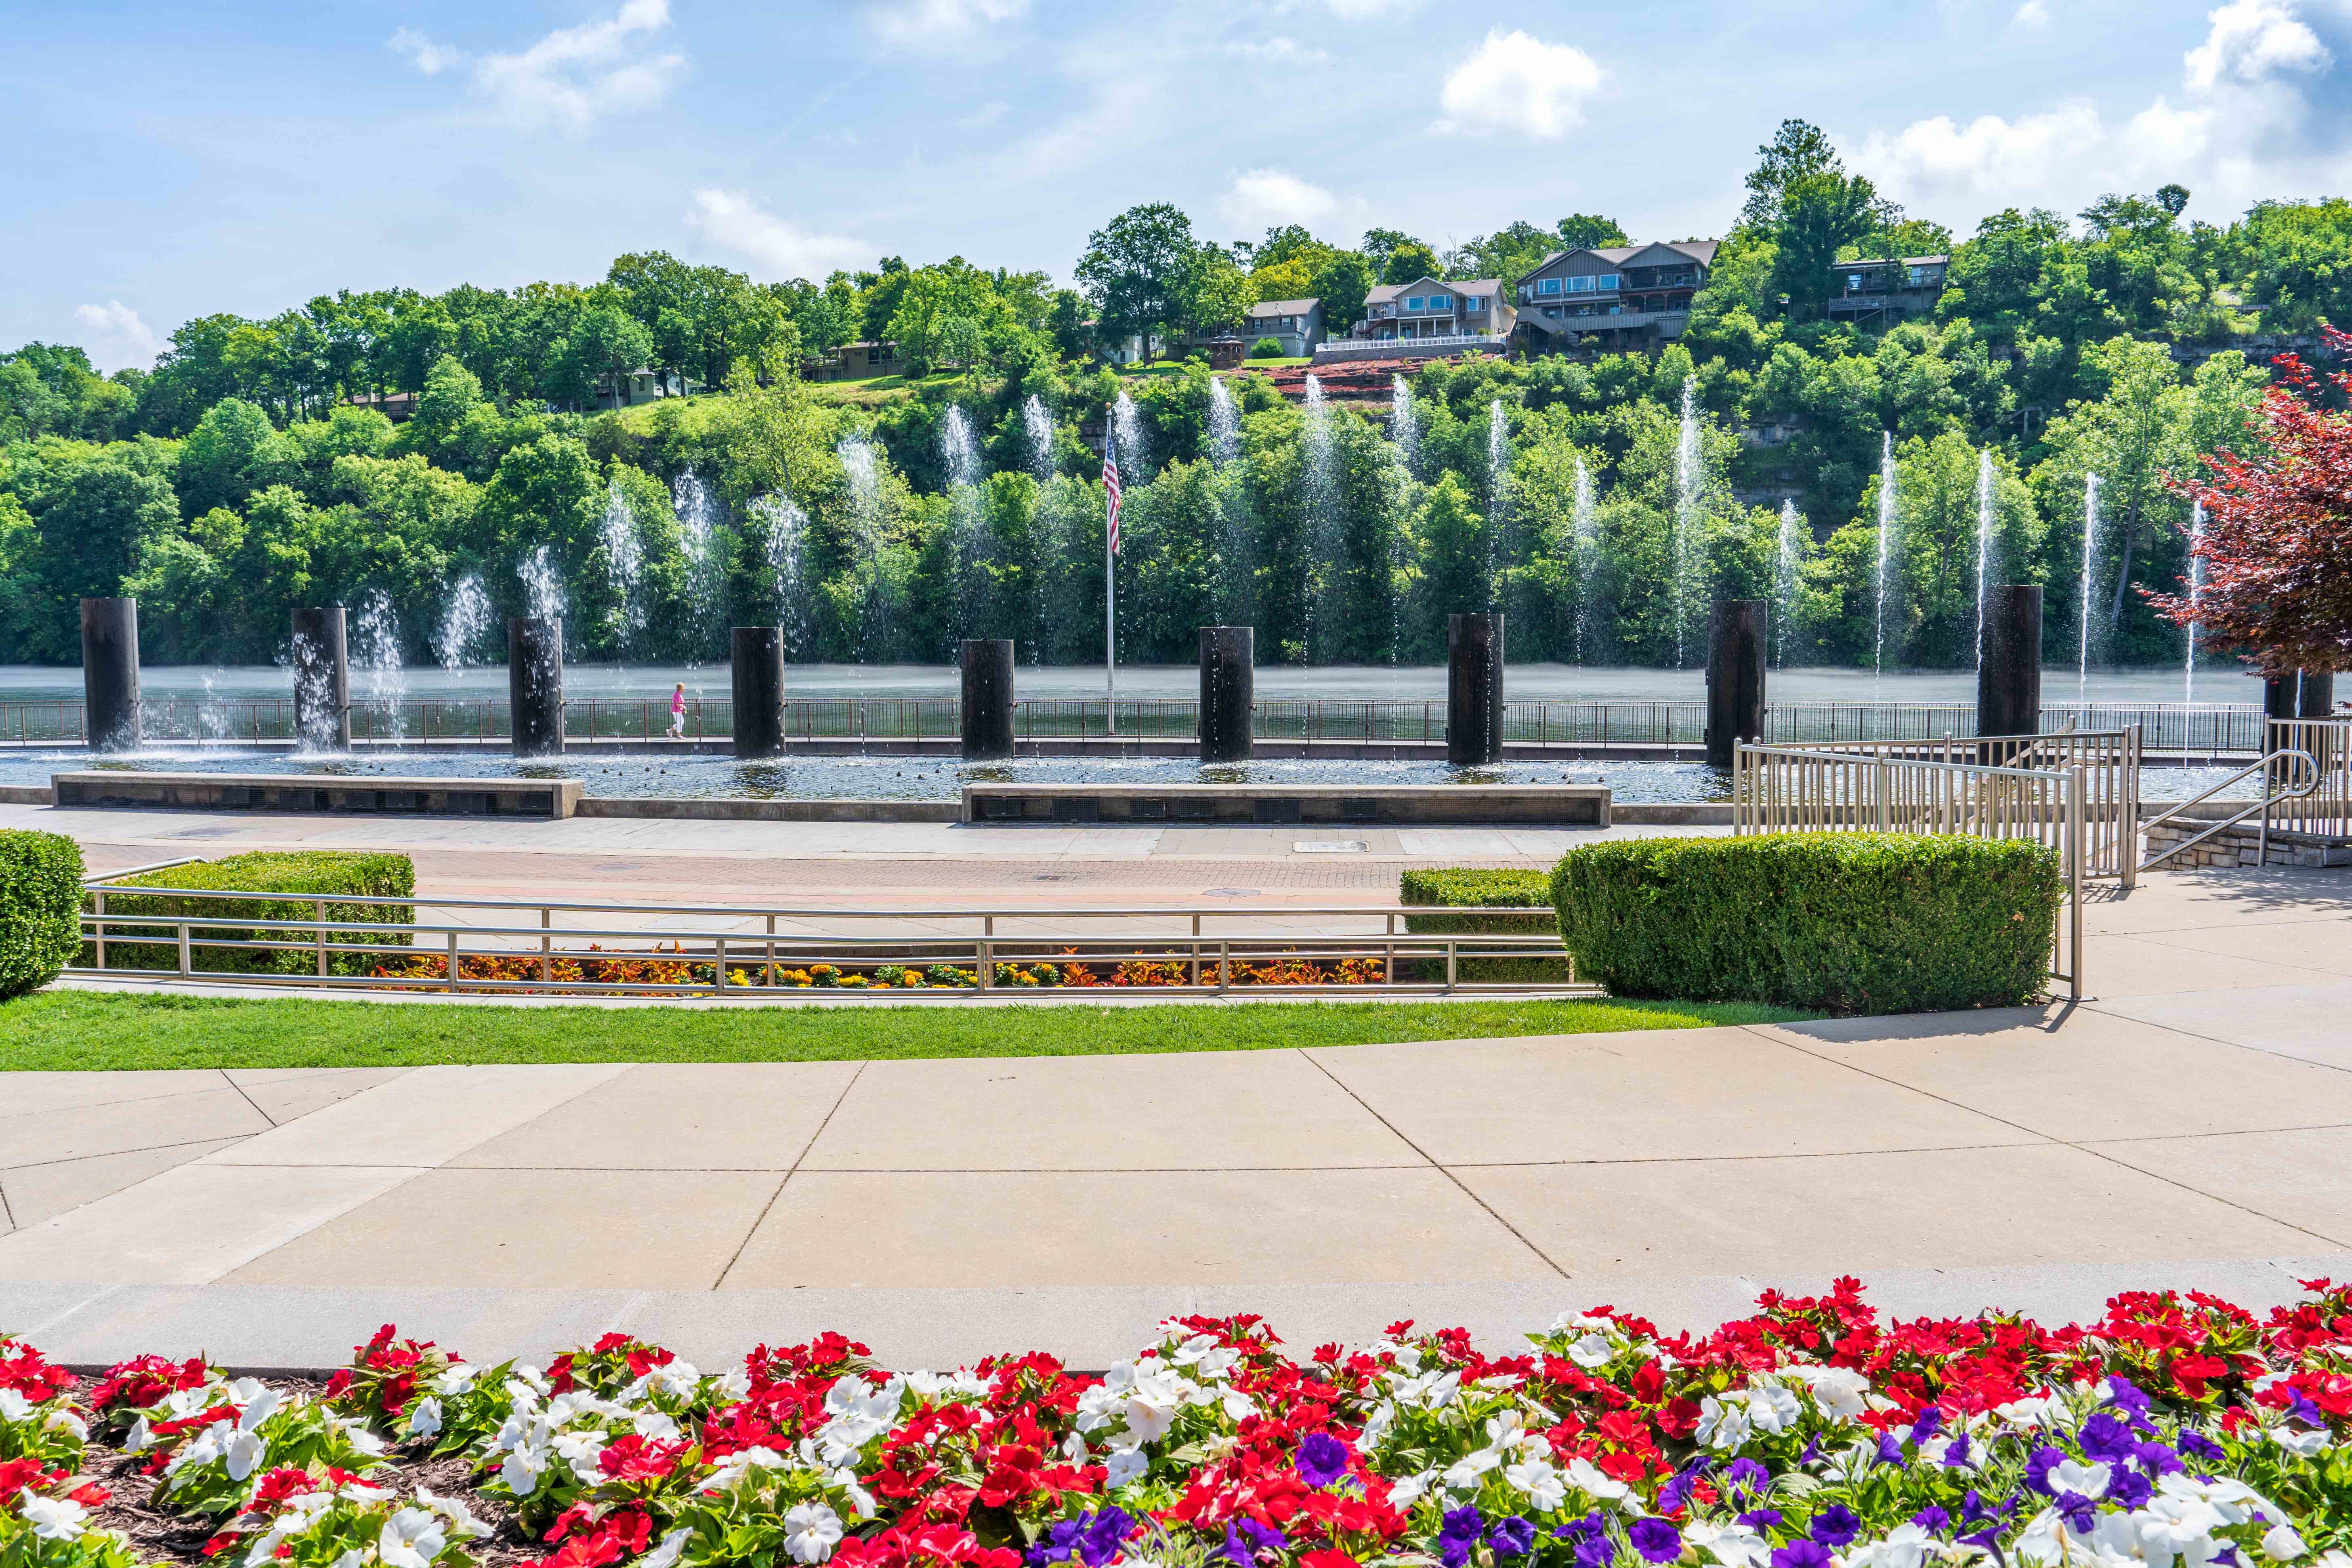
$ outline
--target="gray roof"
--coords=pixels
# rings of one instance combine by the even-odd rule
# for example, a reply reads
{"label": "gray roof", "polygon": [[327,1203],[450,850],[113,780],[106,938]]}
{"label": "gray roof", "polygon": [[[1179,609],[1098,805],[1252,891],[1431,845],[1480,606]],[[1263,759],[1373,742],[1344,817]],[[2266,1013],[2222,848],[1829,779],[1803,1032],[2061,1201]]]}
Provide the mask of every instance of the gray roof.
{"label": "gray roof", "polygon": [[1495,291],[1501,288],[1500,280],[1492,279],[1460,280],[1450,280],[1425,277],[1407,283],[1376,286],[1368,292],[1367,304],[1391,302],[1413,289],[1433,286],[1462,292]]}
{"label": "gray roof", "polygon": [[1947,265],[1951,257],[1948,254],[1899,258],[1858,258],[1832,263],[1832,269],[1855,267],[1895,265],[1911,266]]}
{"label": "gray roof", "polygon": [[1319,303],[1319,296],[1301,299],[1261,301],[1252,306],[1248,313],[1253,318],[1309,314]]}
{"label": "gray roof", "polygon": [[1636,245],[1580,249],[1573,247],[1550,252],[1538,265],[1520,275],[1521,280],[1541,271],[1565,257],[1579,254],[1591,254],[1612,265],[1620,265],[1643,253],[1656,248],[1665,248],[1678,253],[1704,266],[1711,266],[1719,247],[1717,240],[1647,242]]}

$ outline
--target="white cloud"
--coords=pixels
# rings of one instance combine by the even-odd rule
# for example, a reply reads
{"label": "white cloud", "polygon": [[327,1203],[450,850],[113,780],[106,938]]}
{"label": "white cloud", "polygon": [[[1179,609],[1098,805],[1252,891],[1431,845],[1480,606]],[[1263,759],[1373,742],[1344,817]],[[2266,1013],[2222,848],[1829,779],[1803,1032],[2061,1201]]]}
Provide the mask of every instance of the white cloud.
{"label": "white cloud", "polygon": [[939,50],[968,41],[989,26],[1018,19],[1027,14],[1031,0],[887,0],[871,6],[868,16],[876,32],[885,42],[920,50]]}
{"label": "white cloud", "polygon": [[1439,95],[1444,116],[1434,124],[1438,131],[1462,132],[1513,132],[1542,139],[1556,139],[1582,121],[1581,101],[1599,89],[1601,72],[1591,58],[1570,46],[1545,44],[1523,31],[1491,30],[1482,47],[1448,75]]}
{"label": "white cloud", "polygon": [[2253,85],[2282,70],[2308,72],[2325,68],[2332,61],[2328,51],[2286,0],[2232,0],[2207,16],[2211,26],[2205,41],[2184,56],[2187,86],[2192,90],[2205,93],[2225,79]]}
{"label": "white cloud", "polygon": [[2021,0],[2011,16],[2011,26],[2040,27],[2049,26],[2053,18],[2045,0]]}
{"label": "white cloud", "polygon": [[1262,41],[1233,42],[1225,47],[1229,54],[1263,64],[1276,66],[1300,66],[1319,63],[1329,58],[1327,51],[1304,46],[1286,36],[1276,36]]}
{"label": "white cloud", "polygon": [[1338,212],[1341,204],[1330,192],[1281,171],[1268,168],[1245,172],[1236,176],[1220,202],[1220,213],[1237,228],[1247,230],[1294,223],[1310,226]]}
{"label": "white cloud", "polygon": [[[499,121],[519,130],[555,129],[576,134],[593,128],[604,115],[658,105],[687,68],[683,54],[653,52],[648,40],[670,23],[667,0],[625,0],[611,18],[551,31],[520,52],[488,54],[471,62],[472,88]],[[434,75],[467,60],[461,51],[436,44],[423,33],[402,27],[388,42],[425,74]]]}
{"label": "white cloud", "polygon": [[158,335],[134,310],[118,300],[110,300],[105,305],[84,304],[75,307],[75,318],[98,336],[94,357],[102,364],[114,368],[135,365],[142,369],[152,365],[163,346]]}
{"label": "white cloud", "polygon": [[2042,188],[2060,162],[2081,159],[2103,140],[2105,133],[2095,109],[2086,104],[2075,104],[2011,121],[1998,115],[1982,115],[1962,127],[1945,115],[1916,121],[1892,138],[1873,135],[1856,156],[1858,163],[1908,197],[1966,194],[1998,196],[2006,192]]}
{"label": "white cloud", "polygon": [[970,113],[959,119],[956,122],[959,128],[966,130],[980,130],[995,123],[1004,118],[1012,107],[1006,102],[1000,100],[983,104]]}
{"label": "white cloud", "polygon": [[865,242],[845,237],[807,233],[761,209],[755,200],[741,193],[707,187],[697,192],[689,221],[709,241],[747,258],[778,279],[799,278],[820,281],[835,268],[851,268],[871,260],[877,251]]}

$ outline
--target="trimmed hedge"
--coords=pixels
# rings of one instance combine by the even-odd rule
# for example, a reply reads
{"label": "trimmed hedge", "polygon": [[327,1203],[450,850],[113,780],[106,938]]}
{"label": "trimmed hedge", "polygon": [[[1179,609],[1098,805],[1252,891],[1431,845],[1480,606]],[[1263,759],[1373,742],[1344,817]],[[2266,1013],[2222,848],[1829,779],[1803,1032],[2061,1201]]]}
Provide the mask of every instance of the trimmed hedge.
{"label": "trimmed hedge", "polygon": [[1597,843],[1570,851],[1553,872],[1552,889],[1564,943],[1578,955],[1580,974],[1623,996],[1748,1001],[1849,1013],[1889,1013],[2026,1005],[2044,990],[2053,925],[2063,893],[2057,852],[2025,841],[1904,834],[1786,834],[1747,837],[1641,839]]}
{"label": "trimmed hedge", "polygon": [[[1416,934],[1469,934],[1524,937],[1532,942],[1557,933],[1549,872],[1532,869],[1453,868],[1406,868],[1401,875],[1400,901],[1406,905],[1452,905],[1491,910],[1526,910],[1528,913],[1466,914],[1463,916],[1412,915],[1406,917],[1406,930]],[[1557,981],[1565,978],[1564,964],[1542,958],[1461,959],[1457,977],[1465,981],[1505,983]],[[1415,960],[1400,965],[1413,979],[1443,978],[1443,960]]]}
{"label": "trimmed hedge", "polygon": [[42,831],[0,831],[0,999],[18,996],[49,983],[73,960],[79,944],[79,917],[84,863],[76,840]]}
{"label": "trimmed hedge", "polygon": [[[155,870],[108,885],[107,915],[310,921],[318,918],[316,898],[327,894],[326,919],[332,921],[413,924],[413,904],[340,904],[334,895],[410,899],[415,890],[413,862],[405,855],[323,851],[262,851]],[[205,946],[205,941],[300,940],[300,933],[274,932],[248,928],[220,928],[195,932],[191,964],[205,973],[316,973],[316,952],[249,951]],[[109,926],[109,968],[177,969],[178,960],[175,936],[161,944],[124,939],[150,933],[136,928]],[[127,894],[117,890],[142,886],[245,891],[277,896],[231,900]],[[410,944],[407,934],[350,931],[330,933],[329,946]],[[362,952],[330,956],[330,970],[338,974],[362,974],[391,956]]]}
{"label": "trimmed hedge", "polygon": [[1278,337],[1267,336],[1257,340],[1248,350],[1246,357],[1252,359],[1265,359],[1284,357],[1284,344]]}

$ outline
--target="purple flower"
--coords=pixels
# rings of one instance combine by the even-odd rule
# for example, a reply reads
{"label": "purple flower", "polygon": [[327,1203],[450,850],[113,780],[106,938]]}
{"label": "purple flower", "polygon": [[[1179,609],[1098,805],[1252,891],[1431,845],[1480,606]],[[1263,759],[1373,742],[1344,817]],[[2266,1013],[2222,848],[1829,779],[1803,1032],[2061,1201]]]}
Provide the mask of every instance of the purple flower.
{"label": "purple flower", "polygon": [[1743,1490],[1759,1498],[1766,1494],[1770,1479],[1769,1472],[1763,1465],[1753,1459],[1742,1458],[1734,1461],[1723,1473],[1723,1485],[1726,1495]]}
{"label": "purple flower", "polygon": [[2292,1401],[2284,1412],[2286,1417],[2301,1421],[2310,1427],[2321,1430],[2327,1428],[2327,1417],[2306,1395],[2302,1390],[2290,1387],[2288,1391]]}
{"label": "purple flower", "polygon": [[2078,1436],[2079,1445],[2085,1457],[2096,1461],[2118,1465],[2135,1455],[2137,1445],[2131,1431],[2123,1422],[2103,1411],[2090,1416],[2084,1424]]}
{"label": "purple flower", "polygon": [[1077,1541],[1077,1554],[1086,1568],[1101,1568],[1118,1555],[1126,1539],[1136,1529],[1136,1521],[1120,1508],[1111,1505],[1103,1508],[1087,1521]]}
{"label": "purple flower", "polygon": [[1635,1521],[1629,1531],[1629,1540],[1638,1553],[1648,1563],[1661,1564],[1672,1562],[1681,1554],[1683,1544],[1679,1532],[1664,1520],[1653,1516]]}
{"label": "purple flower", "polygon": [[2135,1416],[2144,1417],[2150,1408],[2150,1397],[2121,1375],[2111,1375],[2108,1380],[2108,1400]]}
{"label": "purple flower", "polygon": [[1345,1446],[1328,1433],[1318,1432],[1308,1435],[1301,1444],[1297,1456],[1296,1468],[1299,1476],[1311,1487],[1323,1488],[1346,1475],[1349,1469],[1349,1455]]}
{"label": "purple flower", "polygon": [[1603,1530],[1595,1530],[1580,1542],[1575,1550],[1574,1560],[1579,1568],[1611,1568],[1616,1555],[1615,1544]]}
{"label": "purple flower", "polygon": [[1799,1459],[1800,1468],[1810,1468],[1821,1458],[1820,1436],[1816,1436],[1809,1440]]}
{"label": "purple flower", "polygon": [[1497,1521],[1488,1535],[1488,1542],[1498,1561],[1528,1555],[1533,1550],[1537,1532],[1533,1523],[1521,1516],[1513,1515]]}
{"label": "purple flower", "polygon": [[2204,1462],[2217,1464],[2226,1459],[2225,1451],[2215,1442],[2201,1433],[2185,1429],[2177,1434],[2177,1446],[2180,1451]]}
{"label": "purple flower", "polygon": [[2025,1480],[2029,1489],[2045,1497],[2053,1495],[2048,1477],[2052,1468],[2067,1458],[2063,1451],[2052,1446],[2044,1445],[2033,1450],[2027,1460]]}
{"label": "purple flower", "polygon": [[1903,1461],[1902,1442],[1891,1433],[1882,1433],[1879,1437],[1876,1454],[1876,1462],[1885,1465],[1900,1465]]}
{"label": "purple flower", "polygon": [[1812,1539],[1830,1548],[1843,1548],[1852,1542],[1860,1533],[1861,1522],[1857,1515],[1843,1503],[1834,1503],[1814,1516],[1810,1532]]}
{"label": "purple flower", "polygon": [[1760,1508],[1740,1513],[1738,1517],[1739,1522],[1760,1533],[1782,1523],[1784,1517],[1780,1510],[1768,1508]]}
{"label": "purple flower", "polygon": [[1664,1483],[1659,1489],[1657,1505],[1661,1511],[1670,1513],[1681,1511],[1687,1505],[1692,1490],[1706,1472],[1708,1462],[1705,1456],[1700,1456],[1685,1468],[1677,1471]]}
{"label": "purple flower", "polygon": [[1967,1468],[1970,1463],[1972,1449],[1970,1439],[1963,1434],[1955,1437],[1946,1449],[1941,1463],[1945,1468]]}
{"label": "purple flower", "polygon": [[1045,1536],[1029,1550],[1026,1560],[1032,1568],[1047,1568],[1048,1564],[1065,1562],[1072,1555],[1081,1529],[1080,1521],[1076,1520],[1056,1521],[1049,1527]]}
{"label": "purple flower", "polygon": [[1830,1568],[1832,1561],[1829,1549],[1819,1542],[1809,1539],[1801,1539],[1772,1551],[1769,1568]]}
{"label": "purple flower", "polygon": [[1948,1531],[1951,1526],[1951,1517],[1946,1510],[1937,1506],[1929,1506],[1912,1516],[1912,1522],[1931,1532],[1939,1535]]}
{"label": "purple flower", "polygon": [[1445,1512],[1437,1543],[1441,1559],[1447,1568],[1464,1568],[1484,1529],[1482,1516],[1474,1505]]}
{"label": "purple flower", "polygon": [[2182,1462],[2175,1450],[2159,1442],[2148,1441],[2137,1445],[2135,1456],[2144,1471],[2153,1477],[2180,1472],[2183,1468]]}
{"label": "purple flower", "polygon": [[1261,1553],[1280,1554],[1286,1550],[1288,1543],[1279,1531],[1260,1523],[1255,1520],[1244,1517],[1229,1525],[1223,1555],[1237,1568],[1256,1568],[1257,1554]]}
{"label": "purple flower", "polygon": [[2147,1503],[2154,1494],[2154,1485],[2146,1476],[2135,1470],[2118,1468],[2112,1474],[2105,1497],[2125,1509],[2136,1510]]}
{"label": "purple flower", "polygon": [[1929,1405],[1921,1412],[1909,1435],[1909,1440],[1915,1447],[1924,1443],[1941,1430],[1944,1420],[1939,1407]]}

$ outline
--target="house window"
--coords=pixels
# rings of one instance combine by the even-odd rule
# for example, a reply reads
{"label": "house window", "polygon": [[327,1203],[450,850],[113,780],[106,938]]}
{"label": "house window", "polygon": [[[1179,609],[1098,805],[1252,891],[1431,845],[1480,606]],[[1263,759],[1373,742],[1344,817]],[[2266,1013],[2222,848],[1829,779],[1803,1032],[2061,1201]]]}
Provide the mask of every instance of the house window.
{"label": "house window", "polygon": [[1451,297],[1444,295],[1430,296],[1429,308],[1433,310],[1444,310],[1450,309],[1452,305]]}
{"label": "house window", "polygon": [[1540,280],[1539,287],[1540,292],[1545,295],[1556,295],[1561,292],[1561,279],[1555,278],[1548,278]]}

